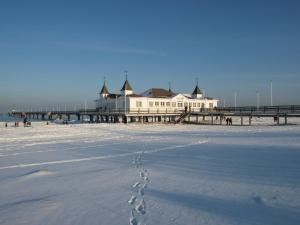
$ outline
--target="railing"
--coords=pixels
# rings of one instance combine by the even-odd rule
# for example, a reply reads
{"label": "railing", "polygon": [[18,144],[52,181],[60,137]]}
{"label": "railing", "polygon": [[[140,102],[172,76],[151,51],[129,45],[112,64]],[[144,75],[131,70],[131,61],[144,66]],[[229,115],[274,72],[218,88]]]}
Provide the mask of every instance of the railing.
{"label": "railing", "polygon": [[273,114],[274,112],[281,113],[300,113],[300,105],[281,105],[279,106],[259,106],[261,107],[253,106],[234,107],[220,107],[213,109],[217,112],[240,112],[251,112],[268,113],[272,112]]}
{"label": "railing", "polygon": [[[88,115],[91,114],[180,114],[186,111],[185,109],[171,108],[160,109],[158,108],[135,108],[133,109],[116,109],[118,110],[112,109],[101,110],[99,109],[86,109],[72,110],[50,111],[42,111],[20,112],[11,112],[12,116],[14,114],[53,114],[51,115],[58,114]],[[188,109],[187,112],[194,113],[253,113],[300,113],[300,105],[282,105],[280,106],[259,106],[261,107],[254,106],[232,107],[226,107],[206,108]]]}

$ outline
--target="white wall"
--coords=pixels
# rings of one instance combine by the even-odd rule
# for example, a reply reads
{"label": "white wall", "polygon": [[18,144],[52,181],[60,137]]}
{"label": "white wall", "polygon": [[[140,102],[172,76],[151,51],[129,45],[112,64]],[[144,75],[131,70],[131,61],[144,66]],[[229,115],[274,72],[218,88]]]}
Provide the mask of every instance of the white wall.
{"label": "white wall", "polygon": [[[193,111],[199,111],[204,108],[206,109],[216,107],[218,100],[214,99],[213,100],[209,99],[202,98],[198,99],[193,99],[185,97],[184,95],[179,94],[174,97],[170,98],[159,98],[137,97],[130,97],[126,96],[126,111],[153,111],[151,112],[158,111],[166,111],[166,110],[170,112],[176,110],[184,110],[186,106]],[[116,99],[106,98],[108,99],[99,98],[101,99],[96,100],[96,107],[112,111],[116,109]],[[117,111],[124,111],[125,107],[124,96],[122,96],[117,99]]]}

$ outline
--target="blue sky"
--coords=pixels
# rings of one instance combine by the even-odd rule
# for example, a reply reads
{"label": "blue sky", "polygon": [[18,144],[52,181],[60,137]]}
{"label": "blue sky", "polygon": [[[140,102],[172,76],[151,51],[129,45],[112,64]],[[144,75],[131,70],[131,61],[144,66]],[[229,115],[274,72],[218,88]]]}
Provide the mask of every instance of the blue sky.
{"label": "blue sky", "polygon": [[173,90],[179,92],[191,92],[195,84],[195,77],[199,78],[200,88],[205,90],[205,94],[222,100],[226,99],[226,105],[232,105],[234,100],[234,92],[238,92],[238,105],[256,105],[256,90],[260,92],[261,104],[270,104],[269,86],[270,80],[273,80],[274,104],[300,104],[300,1],[237,0],[219,1],[212,0],[200,1],[58,1],[54,0],[48,1],[18,1],[0,1],[0,111],[16,108],[63,107],[82,107],[86,100],[91,108],[103,83],[103,77],[106,76],[109,89],[113,92],[118,92],[124,81],[124,70],[128,70],[129,81],[137,94],[151,87],[168,87],[168,82],[171,82]]}

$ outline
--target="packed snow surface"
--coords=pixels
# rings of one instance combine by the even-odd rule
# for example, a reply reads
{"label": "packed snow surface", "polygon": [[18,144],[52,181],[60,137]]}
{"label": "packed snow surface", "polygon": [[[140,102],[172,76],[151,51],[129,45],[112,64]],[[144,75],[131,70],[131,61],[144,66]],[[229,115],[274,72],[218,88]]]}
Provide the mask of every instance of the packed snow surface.
{"label": "packed snow surface", "polygon": [[11,225],[55,225],[99,225],[103,224],[116,225],[129,224],[166,225],[170,224],[185,225],[199,224],[208,225],[243,224],[281,225],[300,224],[300,125],[278,126],[259,125],[255,126],[233,126],[138,124],[83,124],[69,125],[47,124],[40,122],[34,122],[31,127],[4,127],[4,123],[0,123],[0,224]]}

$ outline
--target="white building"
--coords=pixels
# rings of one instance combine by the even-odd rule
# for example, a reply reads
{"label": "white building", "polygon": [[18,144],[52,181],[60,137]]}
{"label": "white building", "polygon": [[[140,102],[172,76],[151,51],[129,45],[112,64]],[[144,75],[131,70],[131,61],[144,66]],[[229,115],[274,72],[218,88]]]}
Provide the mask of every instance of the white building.
{"label": "white building", "polygon": [[132,88],[127,79],[126,80],[122,88],[120,94],[114,94],[110,93],[105,82],[100,92],[100,98],[95,101],[96,105],[96,109],[100,111],[114,111],[130,113],[131,112],[143,112],[147,113],[156,112],[178,112],[186,110],[195,111],[199,111],[213,108],[217,106],[218,100],[204,96],[199,88],[198,82],[192,94],[176,93],[172,92],[171,89],[167,90],[159,88],[151,88],[140,94],[134,94]]}

